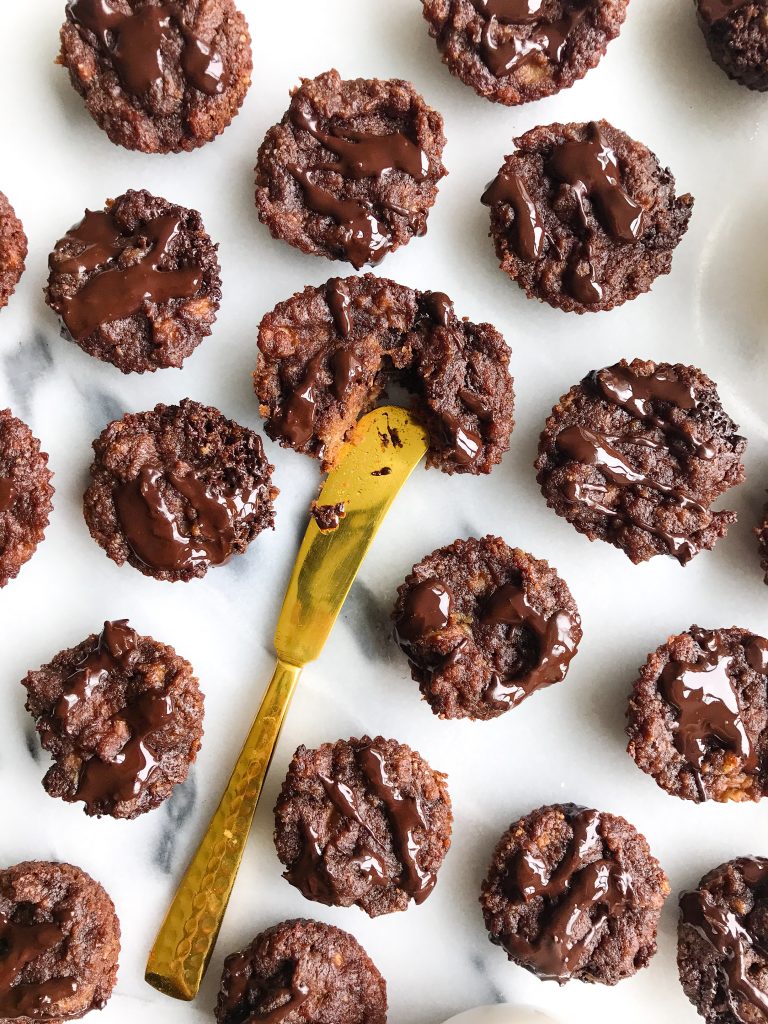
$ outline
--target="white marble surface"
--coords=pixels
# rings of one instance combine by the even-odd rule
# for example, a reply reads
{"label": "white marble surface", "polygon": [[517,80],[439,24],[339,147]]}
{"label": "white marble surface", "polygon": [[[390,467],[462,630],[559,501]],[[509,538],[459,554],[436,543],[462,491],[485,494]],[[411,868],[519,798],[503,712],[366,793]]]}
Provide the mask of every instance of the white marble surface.
{"label": "white marble surface", "polygon": [[[598,70],[560,97],[514,111],[491,106],[446,74],[422,23],[418,0],[241,0],[254,31],[255,81],[241,115],[219,141],[194,154],[157,158],[120,151],[93,125],[54,60],[64,0],[0,4],[1,184],[26,224],[30,242],[28,269],[9,308],[0,313],[0,401],[28,421],[50,453],[57,491],[49,536],[18,579],[0,593],[0,864],[31,857],[72,860],[103,881],[116,902],[125,933],[118,990],[99,1022],[129,1024],[139,1011],[150,1021],[209,1021],[223,956],[278,919],[308,913],[354,932],[388,979],[393,1023],[434,1024],[473,1005],[504,1001],[536,1007],[570,1024],[621,1019],[627,1024],[693,1024],[697,1017],[679,989],[675,965],[675,899],[664,910],[657,955],[647,971],[613,989],[543,983],[512,965],[486,938],[476,897],[492,845],[511,819],[546,801],[571,800],[624,814],[646,834],[677,892],[726,857],[768,850],[765,807],[686,805],[667,796],[637,769],[624,751],[623,708],[637,665],[668,634],[691,625],[740,625],[768,633],[768,592],[761,582],[751,530],[768,483],[765,390],[766,295],[765,98],[730,84],[709,60],[687,0],[632,0],[627,24]],[[252,168],[261,136],[285,109],[289,86],[332,65],[346,75],[409,77],[446,118],[448,169],[427,235],[387,259],[379,271],[405,283],[449,291],[460,313],[497,324],[512,345],[519,411],[510,454],[488,479],[453,478],[417,471],[383,527],[322,658],[305,673],[281,740],[208,979],[193,1006],[172,1003],[143,983],[144,958],[174,886],[216,801],[272,668],[271,633],[309,502],[318,481],[317,464],[269,444],[279,488],[277,531],[201,583],[166,585],[113,565],[89,538],[79,509],[93,438],[111,417],[189,395],[257,428],[259,419],[250,384],[258,320],[277,300],[343,269],[271,241],[252,205]],[[556,398],[589,369],[635,355],[697,362],[718,381],[724,402],[749,438],[747,483],[727,498],[741,519],[728,538],[685,569],[665,558],[637,568],[607,545],[591,545],[545,507],[531,469],[539,428]],[[538,123],[605,116],[654,148],[697,201],[690,231],[678,251],[672,274],[646,296],[608,315],[577,318],[531,303],[497,271],[478,195],[518,133]],[[207,698],[206,737],[194,774],[168,805],[133,823],[88,820],[77,807],[50,800],[39,785],[45,766],[23,706],[20,677],[113,617],[121,617],[178,649],[196,668]],[[582,611],[585,637],[567,680],[493,723],[441,723],[424,704],[389,636],[388,615],[395,587],[414,561],[443,542],[491,531],[551,561],[569,582]],[[423,907],[371,922],[359,911],[312,906],[282,879],[271,841],[271,808],[290,755],[300,742],[312,744],[366,731],[392,735],[417,747],[437,767],[448,772],[455,809],[455,839],[434,894]],[[181,370],[127,378],[61,339],[41,296],[48,251],[67,225],[128,187],[144,187],[201,210],[211,235],[220,242],[225,297],[215,331]]]}

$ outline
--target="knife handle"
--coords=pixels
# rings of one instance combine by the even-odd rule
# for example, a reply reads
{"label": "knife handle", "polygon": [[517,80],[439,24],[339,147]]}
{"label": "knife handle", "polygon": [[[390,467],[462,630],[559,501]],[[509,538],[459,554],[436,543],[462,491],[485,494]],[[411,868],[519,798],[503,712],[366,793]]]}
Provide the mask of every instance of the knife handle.
{"label": "knife handle", "polygon": [[301,669],[278,660],[273,677],[266,691],[257,715],[218,807],[199,846],[188,867],[157,936],[146,966],[145,980],[162,993],[179,999],[190,1000],[196,996],[210,960],[238,871],[249,832],[270,763]]}

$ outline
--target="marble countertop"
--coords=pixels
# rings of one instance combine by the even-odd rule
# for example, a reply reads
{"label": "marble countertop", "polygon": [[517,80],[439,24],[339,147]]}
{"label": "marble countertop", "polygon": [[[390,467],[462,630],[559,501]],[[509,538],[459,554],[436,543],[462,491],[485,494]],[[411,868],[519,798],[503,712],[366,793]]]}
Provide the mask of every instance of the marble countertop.
{"label": "marble countertop", "polygon": [[[614,989],[544,983],[512,965],[487,941],[476,896],[494,842],[512,819],[543,803],[568,799],[622,814],[644,832],[678,892],[727,857],[768,851],[765,809],[759,806],[695,806],[667,797],[625,754],[624,708],[634,673],[650,649],[692,623],[768,631],[768,603],[751,534],[768,480],[768,424],[765,417],[767,207],[764,196],[767,100],[729,83],[709,59],[688,1],[632,0],[625,28],[598,69],[565,94],[521,109],[496,108],[447,75],[422,22],[418,0],[294,0],[291,5],[241,0],[254,36],[255,80],[242,112],[221,139],[192,155],[151,157],[119,150],[94,126],[54,60],[64,0],[0,5],[1,185],[25,223],[30,242],[28,269],[9,308],[0,313],[0,407],[10,406],[41,438],[55,472],[55,509],[45,542],[17,580],[0,592],[0,864],[35,858],[72,860],[101,880],[115,900],[124,930],[119,988],[98,1022],[133,1023],[138,1008],[151,1021],[210,1021],[222,958],[272,922],[308,914],[354,932],[388,980],[393,1023],[434,1024],[470,1006],[498,1001],[527,1003],[572,1024],[598,1020],[692,1024],[698,1019],[679,987],[675,963],[676,900],[668,901],[652,966]],[[258,321],[276,301],[345,269],[271,241],[252,207],[252,169],[263,131],[283,114],[291,85],[335,65],[346,76],[409,78],[446,119],[448,177],[429,221],[429,234],[386,259],[378,272],[413,286],[448,291],[460,314],[497,324],[512,345],[518,404],[511,451],[489,478],[479,480],[417,470],[381,530],[321,659],[305,672],[284,730],[212,966],[196,1004],[175,1004],[144,985],[144,960],[172,891],[216,803],[272,669],[271,633],[319,474],[316,463],[267,443],[280,493],[275,534],[261,536],[244,556],[190,584],[161,584],[111,563],[89,537],[80,508],[93,439],[110,419],[189,395],[256,429],[261,424],[250,382]],[[727,539],[683,569],[666,558],[636,568],[608,545],[591,545],[545,507],[531,468],[540,427],[556,399],[590,369],[633,355],[696,362],[718,382],[724,404],[748,438],[747,482],[726,498],[740,518]],[[668,276],[647,295],[609,314],[577,318],[531,302],[497,270],[478,196],[518,134],[540,122],[605,117],[651,146],[697,199],[693,220]],[[23,707],[22,676],[111,619],[128,616],[137,629],[170,644],[193,663],[206,695],[205,740],[198,764],[169,804],[133,823],[86,819],[78,806],[50,800],[39,784],[46,765]],[[397,584],[417,558],[456,537],[489,532],[549,560],[568,582],[581,609],[585,637],[567,679],[492,723],[440,722],[430,713],[389,635],[389,612]],[[455,814],[454,841],[433,896],[421,907],[370,922],[362,912],[311,905],[282,879],[270,836],[275,795],[293,749],[368,731],[407,741],[449,776]],[[41,294],[50,247],[83,210],[139,186],[200,210],[220,249],[224,297],[215,331],[180,370],[126,378],[63,340]]]}

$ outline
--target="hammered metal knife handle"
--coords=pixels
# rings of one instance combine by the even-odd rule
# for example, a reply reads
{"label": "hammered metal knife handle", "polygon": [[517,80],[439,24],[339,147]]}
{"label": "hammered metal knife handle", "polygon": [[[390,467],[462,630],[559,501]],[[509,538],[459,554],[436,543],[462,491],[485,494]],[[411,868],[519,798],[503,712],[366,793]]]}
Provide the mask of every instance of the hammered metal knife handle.
{"label": "hammered metal knife handle", "polygon": [[157,936],[146,966],[145,980],[164,994],[189,1001],[196,996],[210,960],[233,887],[263,785],[288,707],[301,671],[298,667],[279,661],[224,794],[198,849],[188,867]]}

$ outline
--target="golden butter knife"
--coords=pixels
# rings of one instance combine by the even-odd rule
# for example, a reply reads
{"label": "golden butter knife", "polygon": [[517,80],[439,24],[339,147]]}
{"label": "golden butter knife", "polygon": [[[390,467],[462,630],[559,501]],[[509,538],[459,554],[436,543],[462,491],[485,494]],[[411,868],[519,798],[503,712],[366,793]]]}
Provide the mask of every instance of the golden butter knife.
{"label": "golden butter knife", "polygon": [[319,656],[376,533],[395,497],[428,448],[427,434],[405,409],[382,406],[360,419],[320,492],[317,505],[344,505],[345,514],[334,532],[322,533],[314,520],[310,520],[293,569],[275,634],[277,667],[220,803],[172,901],[148,959],[145,976],[148,983],[169,996],[190,1001],[196,996],[213,952],[275,746],[302,667]]}

